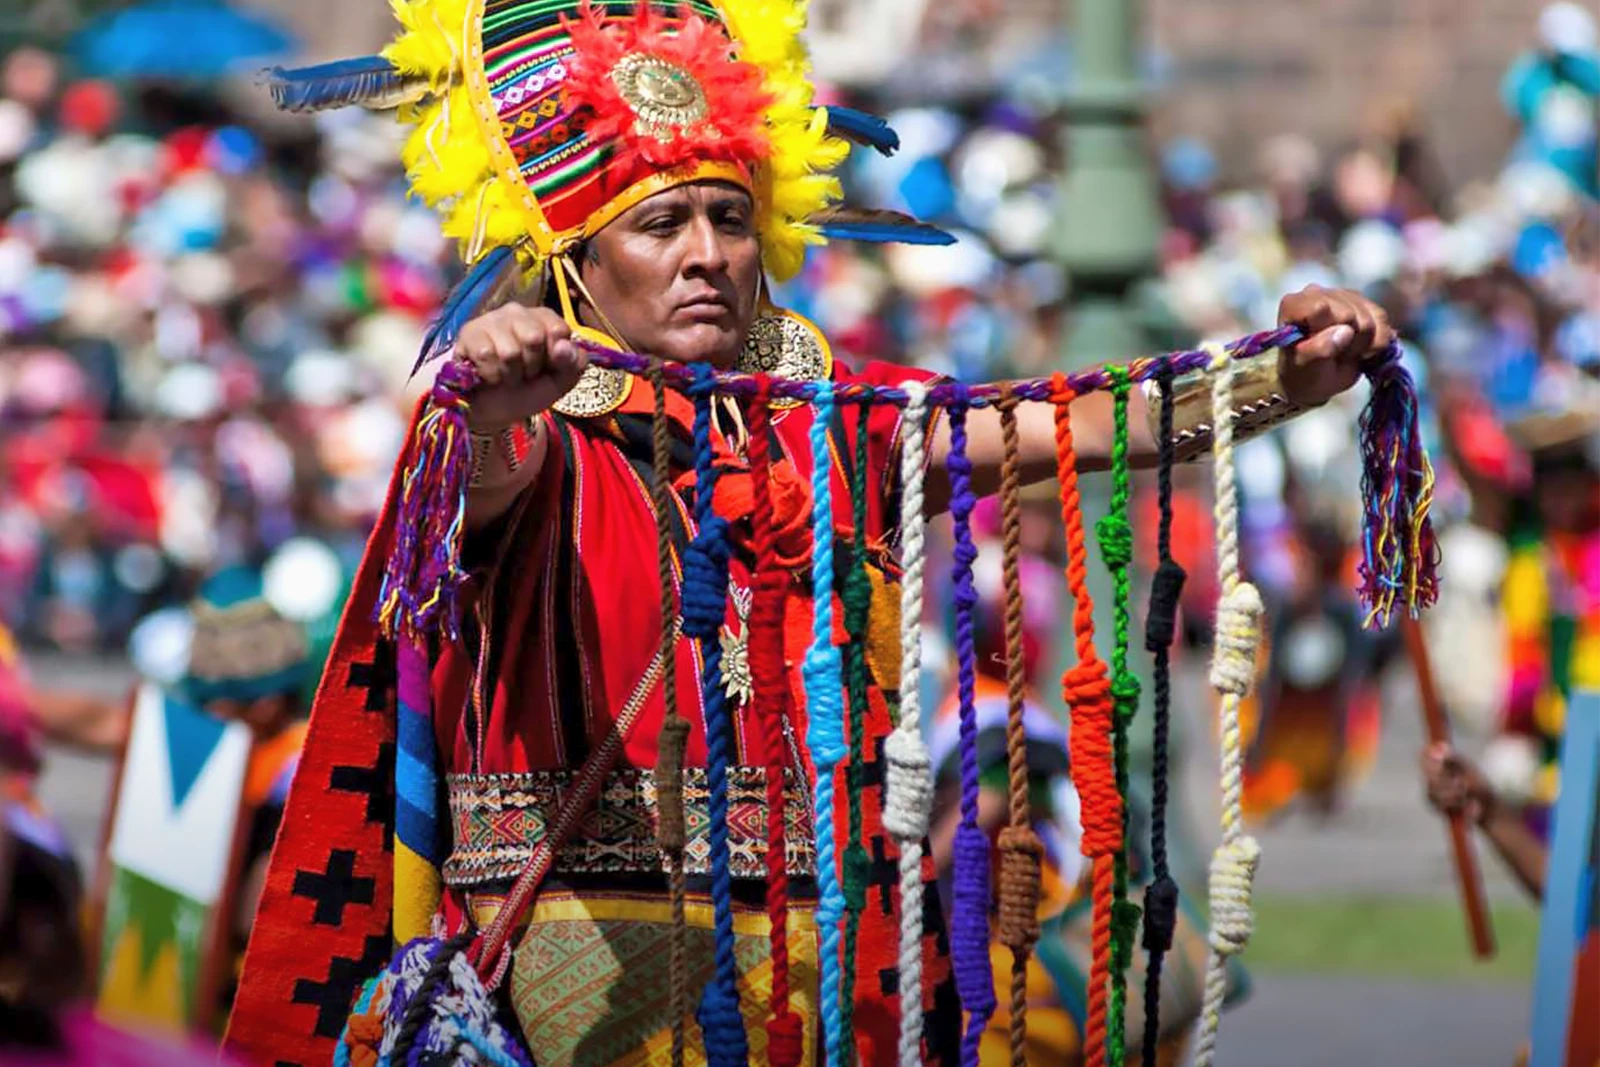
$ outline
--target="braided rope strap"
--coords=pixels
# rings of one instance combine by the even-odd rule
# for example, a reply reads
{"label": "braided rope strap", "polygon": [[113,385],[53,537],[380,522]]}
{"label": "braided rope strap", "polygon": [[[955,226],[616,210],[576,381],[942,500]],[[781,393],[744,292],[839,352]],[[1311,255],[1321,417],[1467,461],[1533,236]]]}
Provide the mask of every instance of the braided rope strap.
{"label": "braided rope strap", "polygon": [[1069,406],[1078,394],[1066,375],[1056,374],[1051,381],[1060,500],[1067,554],[1066,579],[1074,607],[1073,623],[1077,662],[1063,674],[1062,693],[1070,712],[1069,758],[1075,786],[1080,796],[1083,834],[1079,850],[1093,863],[1091,972],[1088,980],[1083,1062],[1089,1067],[1105,1067],[1111,940],[1113,872],[1112,856],[1122,839],[1122,799],[1116,787],[1111,739],[1113,708],[1107,668],[1094,647],[1093,603],[1087,588],[1088,562]]}
{"label": "braided rope strap", "polygon": [[832,382],[817,383],[809,442],[812,451],[813,535],[813,637],[802,667],[808,710],[807,742],[815,769],[814,803],[819,897],[817,919],[820,935],[820,1005],[827,1067],[842,1066],[844,1040],[841,1011],[841,928],[845,904],[837,870],[834,825],[835,771],[845,756],[841,656],[833,641],[833,600],[834,578],[831,470],[828,431],[835,405]]}
{"label": "braided rope strap", "polygon": [[1000,940],[1012,953],[1008,1036],[1013,1067],[1027,1067],[1027,971],[1029,957],[1040,936],[1039,910],[1043,845],[1031,824],[1025,719],[1026,673],[1023,644],[1023,597],[1020,573],[1021,529],[1021,459],[1015,395],[1005,386],[998,403],[1004,455],[1001,482],[1005,648],[1007,673],[1007,750],[1009,821],[998,837],[1000,856],[998,904]]}
{"label": "braided rope strap", "polygon": [[656,522],[665,716],[659,732],[655,779],[658,801],[657,839],[668,873],[671,925],[669,940],[669,997],[672,1016],[671,1067],[683,1067],[688,994],[686,897],[684,852],[687,842],[682,771],[691,724],[679,713],[675,651],[678,631],[678,613],[674,598],[674,575],[670,515],[673,505],[670,466],[671,441],[666,409],[666,384],[660,360],[652,362],[649,375],[653,391],[652,432],[653,465],[651,490]]}
{"label": "braided rope strap", "polygon": [[722,647],[720,637],[726,614],[731,547],[727,520],[714,511],[714,495],[717,478],[712,444],[711,401],[716,384],[709,365],[698,363],[691,391],[695,406],[694,439],[696,458],[695,509],[698,529],[686,552],[683,587],[683,626],[685,635],[700,641],[707,755],[710,885],[714,924],[715,978],[705,986],[696,1016],[703,1033],[708,1067],[743,1067],[748,1061],[747,1037],[739,1004],[732,908],[732,884],[728,820],[728,773],[733,727],[721,671]]}
{"label": "braided rope strap", "polygon": [[1143,1067],[1156,1067],[1161,1036],[1160,991],[1165,954],[1171,949],[1176,925],[1179,891],[1169,871],[1166,818],[1169,786],[1170,686],[1170,649],[1176,633],[1176,617],[1186,573],[1171,555],[1174,446],[1172,410],[1173,375],[1169,365],[1164,365],[1156,377],[1161,400],[1158,439],[1158,566],[1152,582],[1146,624],[1145,649],[1153,655],[1154,702],[1151,831],[1152,881],[1146,890],[1143,941],[1148,957],[1144,995],[1145,1025],[1141,1052]]}
{"label": "braided rope strap", "polygon": [[900,904],[899,973],[900,1006],[898,1067],[920,1067],[923,1024],[922,979],[923,945],[923,843],[929,830],[933,789],[930,755],[921,733],[921,644],[925,565],[925,483],[927,395],[923,382],[907,382],[908,400],[904,415],[904,437],[901,450],[901,492],[900,537],[902,549],[900,706],[898,723],[885,742],[886,774],[884,826],[899,847]]}
{"label": "braided rope strap", "polygon": [[951,442],[947,463],[951,488],[951,513],[954,524],[953,577],[958,668],[960,780],[960,821],[954,837],[951,954],[959,999],[969,1018],[961,1046],[961,1067],[978,1067],[980,1039],[996,1006],[990,951],[990,842],[978,822],[980,786],[975,699],[976,671],[974,612],[978,602],[972,569],[979,555],[971,534],[971,515],[977,501],[971,486],[972,464],[966,453],[968,409],[964,389],[959,385],[949,411]]}
{"label": "braided rope strap", "polygon": [[1244,831],[1242,812],[1242,754],[1240,706],[1253,678],[1263,603],[1257,587],[1240,579],[1239,524],[1234,462],[1232,392],[1232,370],[1224,350],[1217,346],[1213,350],[1213,397],[1216,549],[1220,596],[1210,681],[1220,698],[1221,770],[1221,841],[1211,861],[1209,887],[1211,921],[1210,944],[1200,1030],[1195,1049],[1195,1067],[1209,1067],[1214,1062],[1216,1040],[1225,993],[1227,960],[1242,951],[1253,930],[1251,888],[1260,853],[1259,843]]}
{"label": "braided rope strap", "polygon": [[790,575],[777,565],[776,533],[772,519],[770,436],[770,379],[761,375],[761,388],[748,407],[750,472],[752,480],[752,548],[755,558],[754,594],[749,620],[748,643],[755,713],[750,721],[758,732],[765,765],[767,813],[766,892],[772,972],[767,1056],[770,1067],[798,1067],[803,1053],[803,1029],[801,1017],[790,1006],[790,970],[787,937],[789,885],[786,850],[784,774],[788,763],[786,726],[790,719],[791,694],[785,674],[783,624],[784,598]]}

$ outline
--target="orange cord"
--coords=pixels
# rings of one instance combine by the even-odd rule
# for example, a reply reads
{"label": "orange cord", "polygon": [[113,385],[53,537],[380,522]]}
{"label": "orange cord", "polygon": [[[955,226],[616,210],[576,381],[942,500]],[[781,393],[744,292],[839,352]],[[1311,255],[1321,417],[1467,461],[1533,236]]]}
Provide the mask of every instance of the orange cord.
{"label": "orange cord", "polygon": [[1087,590],[1087,556],[1069,408],[1076,394],[1062,373],[1052,377],[1051,401],[1055,406],[1055,438],[1062,519],[1065,527],[1068,562],[1065,572],[1074,607],[1073,625],[1078,662],[1062,677],[1063,696],[1071,712],[1070,757],[1072,779],[1080,797],[1083,824],[1082,853],[1093,861],[1093,955],[1089,979],[1084,1045],[1086,1067],[1105,1066],[1113,884],[1113,857],[1122,839],[1122,801],[1117,789],[1112,744],[1113,711],[1107,667],[1096,651],[1093,638],[1093,602]]}

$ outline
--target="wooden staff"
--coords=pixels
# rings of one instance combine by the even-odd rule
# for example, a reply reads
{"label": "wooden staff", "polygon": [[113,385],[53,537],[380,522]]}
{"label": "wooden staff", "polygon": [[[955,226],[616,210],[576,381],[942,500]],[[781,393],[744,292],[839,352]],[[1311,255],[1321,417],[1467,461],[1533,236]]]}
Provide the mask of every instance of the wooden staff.
{"label": "wooden staff", "polygon": [[[1481,876],[1471,844],[1464,812],[1456,811],[1448,815],[1454,865],[1466,915],[1474,954],[1480,961],[1494,958],[1496,947]],[[1401,619],[1402,633],[1415,671],[1424,721],[1430,744],[1450,744],[1450,727],[1437,691],[1425,637],[1418,621],[1406,614]]]}

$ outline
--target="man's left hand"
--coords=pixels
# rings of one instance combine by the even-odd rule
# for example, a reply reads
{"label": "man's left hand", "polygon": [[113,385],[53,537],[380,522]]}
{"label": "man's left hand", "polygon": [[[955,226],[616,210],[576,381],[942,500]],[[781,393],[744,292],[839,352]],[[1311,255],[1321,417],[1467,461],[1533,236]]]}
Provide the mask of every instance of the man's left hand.
{"label": "man's left hand", "polygon": [[1305,340],[1281,352],[1280,376],[1287,399],[1301,407],[1316,407],[1354,385],[1361,373],[1361,363],[1368,355],[1389,345],[1395,336],[1385,311],[1377,304],[1355,291],[1328,289],[1313,285],[1282,298],[1277,317],[1280,325],[1296,324],[1305,333]]}

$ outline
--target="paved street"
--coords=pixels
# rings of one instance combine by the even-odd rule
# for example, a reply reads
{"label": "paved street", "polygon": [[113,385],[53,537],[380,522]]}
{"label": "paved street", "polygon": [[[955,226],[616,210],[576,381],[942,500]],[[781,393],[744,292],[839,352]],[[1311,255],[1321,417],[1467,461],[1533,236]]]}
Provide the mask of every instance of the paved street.
{"label": "paved street", "polygon": [[1529,1018],[1527,992],[1521,988],[1396,983],[1349,978],[1278,976],[1257,982],[1251,1000],[1224,1018],[1216,1062],[1227,1067],[1499,1067],[1511,1067]]}
{"label": "paved street", "polygon": [[[1338,815],[1325,822],[1303,812],[1293,812],[1276,824],[1254,830],[1264,854],[1255,884],[1259,893],[1314,895],[1351,893],[1454,897],[1456,890],[1445,827],[1425,804],[1417,761],[1424,744],[1421,716],[1415,705],[1409,676],[1399,671],[1392,676],[1386,691],[1384,734],[1374,772]],[[1191,717],[1186,724],[1187,743],[1183,788],[1190,820],[1208,851],[1217,836],[1217,760],[1208,724]],[[1480,856],[1487,891],[1498,898],[1523,899],[1520,891],[1491,856]],[[1197,677],[1186,678],[1189,693],[1196,692]],[[1473,751],[1473,742],[1461,739],[1463,749]]]}

